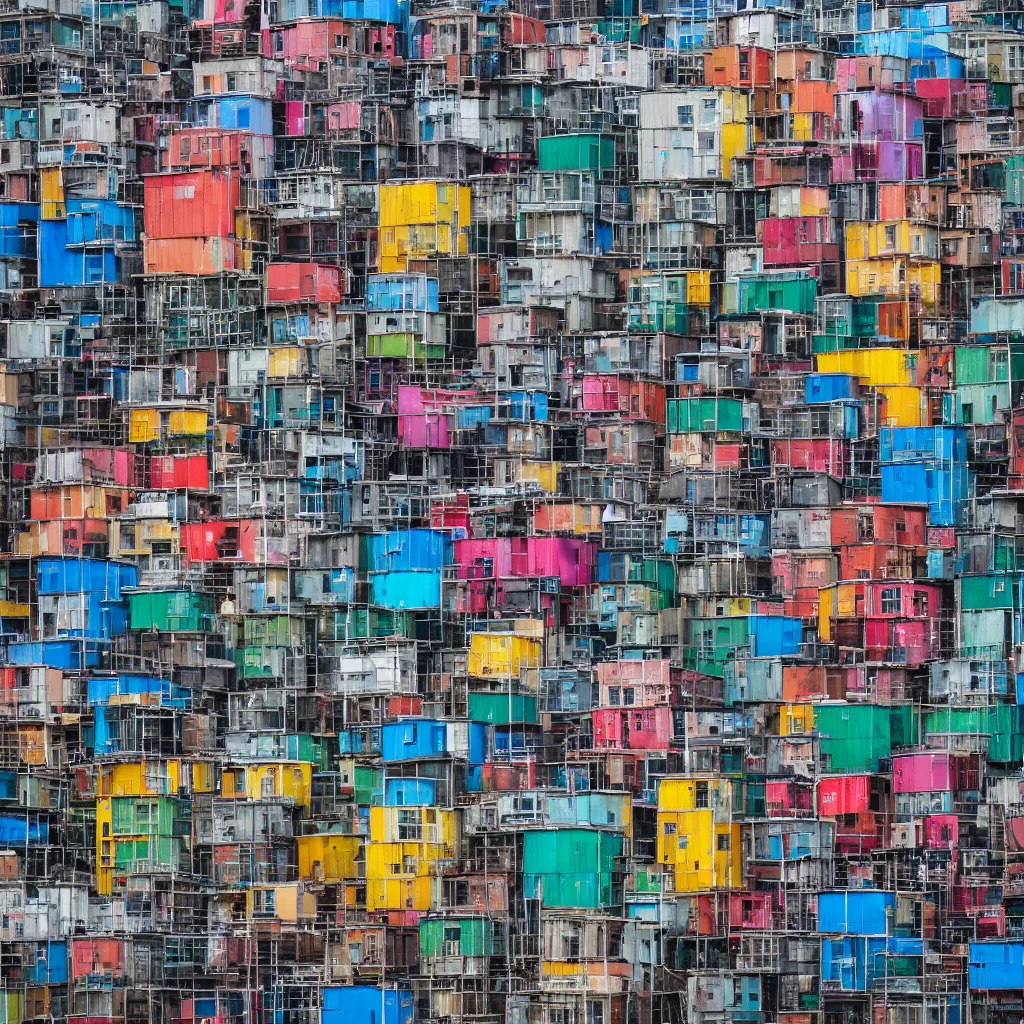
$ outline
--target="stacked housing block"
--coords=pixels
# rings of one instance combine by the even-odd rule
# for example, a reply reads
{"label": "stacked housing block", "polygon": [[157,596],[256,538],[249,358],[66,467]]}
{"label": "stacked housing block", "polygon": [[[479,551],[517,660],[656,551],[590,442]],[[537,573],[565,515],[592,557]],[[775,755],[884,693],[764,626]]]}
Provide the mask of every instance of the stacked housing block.
{"label": "stacked housing block", "polygon": [[1018,1024],[1024,1011],[1024,2],[1006,0],[10,0],[0,13],[0,1024]]}

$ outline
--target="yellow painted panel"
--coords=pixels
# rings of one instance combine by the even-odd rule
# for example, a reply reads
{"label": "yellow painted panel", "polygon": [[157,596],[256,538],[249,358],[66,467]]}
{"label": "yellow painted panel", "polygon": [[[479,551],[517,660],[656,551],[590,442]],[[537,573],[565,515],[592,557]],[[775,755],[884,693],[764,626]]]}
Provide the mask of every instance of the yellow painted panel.
{"label": "yellow painted panel", "polygon": [[471,194],[469,186],[458,186],[448,182],[417,182],[405,184],[384,184],[379,187],[379,262],[382,273],[406,270],[408,258],[428,258],[436,254],[467,255]]}
{"label": "yellow painted panel", "polygon": [[698,787],[702,793],[706,790],[709,802],[726,802],[732,798],[731,781],[727,779],[687,777],[683,778],[666,778],[661,780],[658,787],[658,811],[678,812],[697,810]]}
{"label": "yellow painted panel", "polygon": [[933,306],[939,299],[941,279],[941,264],[931,260],[913,260],[898,256],[875,259],[847,259],[847,292],[852,295],[881,295],[901,299],[908,298],[913,290],[925,306]]}
{"label": "yellow painted panel", "polygon": [[311,799],[311,764],[307,762],[294,761],[290,762],[251,765],[246,768],[246,798],[251,799],[292,799],[299,807],[308,807]]}
{"label": "yellow painted panel", "polygon": [[300,878],[331,883],[359,877],[361,873],[357,860],[363,845],[362,837],[330,834],[319,834],[297,837],[298,870]]}
{"label": "yellow painted panel", "polygon": [[722,177],[726,180],[732,180],[732,158],[746,156],[747,126],[743,124],[725,124],[721,125],[722,139]]}
{"label": "yellow painted panel", "polygon": [[818,629],[821,640],[826,643],[831,641],[831,622],[836,602],[836,588],[831,586],[819,589],[819,624]]}
{"label": "yellow painted panel", "polygon": [[365,844],[366,858],[366,879],[380,879],[400,877],[425,877],[435,873],[437,861],[445,859],[451,851],[440,844],[409,842],[388,843],[384,842],[369,842]]}
{"label": "yellow painted panel", "polygon": [[270,349],[268,363],[268,376],[272,378],[283,377],[296,377],[302,375],[305,371],[305,352],[296,347]]}
{"label": "yellow painted panel", "polygon": [[542,974],[553,976],[572,976],[584,973],[584,967],[582,963],[570,961],[543,961],[541,966]]}
{"label": "yellow painted panel", "polygon": [[129,430],[129,441],[133,443],[144,443],[160,439],[160,412],[155,409],[132,409]]}
{"label": "yellow painted panel", "polygon": [[879,425],[907,427],[924,425],[922,417],[922,397],[921,388],[894,386],[878,388],[879,392],[885,399],[885,405]]}
{"label": "yellow painted panel", "polygon": [[719,888],[739,887],[742,883],[741,870],[741,828],[739,824],[715,821],[715,810],[708,809],[674,813],[658,811],[657,859],[659,863],[674,869],[674,891],[679,892],[696,892]]}
{"label": "yellow painted panel", "polygon": [[209,762],[194,762],[191,766],[193,793],[209,793],[214,791],[214,782],[215,774],[213,768],[213,764]]}
{"label": "yellow painted panel", "polygon": [[820,353],[817,357],[817,368],[819,373],[844,373],[862,378],[865,383],[872,386],[895,385],[909,385],[913,379],[912,361],[906,350],[891,348],[874,348]]}
{"label": "yellow painted panel", "polygon": [[560,463],[544,462],[522,462],[521,476],[523,481],[535,483],[546,492],[553,493],[557,491],[557,479],[560,468]]}
{"label": "yellow painted panel", "polygon": [[144,767],[142,763],[127,763],[105,766],[101,770],[99,784],[99,791],[104,794],[114,796],[158,795],[145,792]]}
{"label": "yellow painted panel", "polygon": [[501,678],[518,677],[520,669],[539,667],[542,646],[539,641],[509,634],[475,633],[471,637],[469,657],[469,675],[490,678]]}
{"label": "yellow painted panel", "polygon": [[97,867],[96,878],[97,892],[101,895],[111,895],[113,884],[113,870],[115,865],[116,847],[112,827],[112,801],[108,798],[98,798],[96,806],[96,835]]}
{"label": "yellow painted panel", "polygon": [[687,286],[687,300],[688,304],[709,305],[711,300],[711,271],[693,271],[688,273]]}
{"label": "yellow painted panel", "polygon": [[205,410],[197,410],[188,409],[184,410],[174,410],[170,413],[168,423],[168,434],[173,435],[190,435],[197,436],[206,434],[208,414]]}
{"label": "yellow painted panel", "polygon": [[459,811],[426,806],[371,806],[370,811],[369,838],[372,843],[398,843],[407,842],[433,844],[443,844],[453,855],[461,835]]}
{"label": "yellow painted panel", "polygon": [[813,732],[814,718],[814,710],[812,705],[795,704],[791,705],[784,705],[780,710],[780,736],[804,736],[809,735]]}
{"label": "yellow painted panel", "polygon": [[61,167],[45,167],[40,169],[41,207],[41,219],[46,220],[56,220],[66,218],[65,194]]}
{"label": "yellow painted panel", "polygon": [[367,911],[372,912],[376,910],[405,910],[424,911],[432,909],[433,901],[433,892],[437,884],[434,880],[428,877],[409,879],[368,879],[366,887]]}

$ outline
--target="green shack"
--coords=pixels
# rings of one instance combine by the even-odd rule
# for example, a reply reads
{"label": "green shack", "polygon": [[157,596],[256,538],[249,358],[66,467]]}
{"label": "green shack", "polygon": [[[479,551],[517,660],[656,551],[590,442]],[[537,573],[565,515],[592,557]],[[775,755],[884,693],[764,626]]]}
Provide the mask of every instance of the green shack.
{"label": "green shack", "polygon": [[962,656],[1001,659],[1008,656],[1014,642],[1014,623],[1021,606],[1021,587],[1019,574],[997,572],[986,574],[963,576],[958,579],[961,639],[960,646]]}
{"label": "green shack", "polygon": [[623,837],[621,833],[591,829],[568,828],[530,831],[524,835],[523,872],[523,888],[526,899],[540,899],[541,907],[550,909],[573,908],[611,910],[620,906],[622,897],[619,860],[623,852]]}
{"label": "green shack", "polygon": [[820,353],[859,348],[867,344],[874,344],[881,333],[880,305],[885,299],[880,296],[829,296],[819,297],[816,301],[816,322],[821,331],[812,336],[813,353]]}
{"label": "green shack", "polygon": [[472,721],[498,725],[521,724],[538,724],[537,696],[489,692],[470,692],[468,696],[468,718]]}
{"label": "green shack", "polygon": [[114,870],[126,872],[181,871],[189,861],[187,841],[191,834],[191,808],[187,802],[170,797],[115,797],[110,800],[111,834],[115,842]]}
{"label": "green shack", "polygon": [[780,272],[774,273],[742,275],[739,280],[738,291],[738,312],[743,313],[753,313],[765,310],[786,310],[796,313],[810,315],[814,313],[817,294],[817,281],[803,272]]}
{"label": "green shack", "polygon": [[[994,706],[963,708],[947,708],[932,712],[925,717],[923,741],[927,747],[931,745],[940,746],[949,736],[974,737],[974,744],[960,744],[984,751],[991,762],[1019,764],[1024,756],[1024,709],[1016,705],[999,704]],[[936,740],[935,744],[929,744],[929,738]]]}
{"label": "green shack", "polygon": [[894,746],[917,743],[917,710],[909,705],[897,707],[843,704],[822,704],[815,706],[815,729],[819,737],[819,749],[827,771],[838,772],[878,772],[880,759],[890,757]]}
{"label": "green shack", "polygon": [[137,630],[172,632],[184,631],[207,632],[213,629],[214,601],[212,595],[198,593],[191,591],[156,591],[129,594],[130,629]]}
{"label": "green shack", "polygon": [[419,951],[421,956],[433,958],[464,957],[484,957],[495,955],[494,927],[489,919],[477,917],[422,918],[419,927]]}
{"label": "green shack", "polygon": [[669,400],[666,408],[668,434],[724,431],[739,432],[744,429],[744,407],[742,402],[735,399],[723,398],[685,398]]}
{"label": "green shack", "polygon": [[357,765],[353,772],[353,799],[355,804],[361,806],[378,806],[383,804],[383,792],[384,788],[383,769],[379,768]]}
{"label": "green shack", "polygon": [[615,142],[613,137],[600,134],[567,134],[544,137],[538,140],[538,162],[540,171],[584,171],[599,172],[612,169],[615,165]]}
{"label": "green shack", "polygon": [[703,618],[693,617],[687,619],[683,625],[686,644],[684,651],[684,667],[718,678],[724,677],[726,665],[738,656],[737,652],[750,644],[749,617],[744,615]]}

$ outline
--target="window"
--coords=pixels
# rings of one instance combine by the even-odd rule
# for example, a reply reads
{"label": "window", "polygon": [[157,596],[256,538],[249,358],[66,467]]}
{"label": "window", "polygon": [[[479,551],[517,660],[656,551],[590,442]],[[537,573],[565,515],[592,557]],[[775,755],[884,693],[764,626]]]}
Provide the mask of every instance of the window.
{"label": "window", "polygon": [[717,837],[717,848],[719,852],[729,851],[731,848],[731,836],[727,833],[720,833]]}
{"label": "window", "polygon": [[678,106],[677,111],[677,120],[679,125],[685,127],[693,127],[694,122],[693,117],[693,105],[686,104]]}
{"label": "window", "polygon": [[894,249],[896,245],[896,225],[885,225],[885,245],[886,249]]}
{"label": "window", "polygon": [[621,702],[621,693],[620,688],[616,687],[609,688],[608,703],[612,706],[619,706]]}
{"label": "window", "polygon": [[663,834],[667,836],[676,834],[676,823],[671,821],[665,821],[663,827]]}
{"label": "window", "polygon": [[881,614],[899,614],[901,607],[901,591],[897,586],[892,588],[884,588],[881,592]]}

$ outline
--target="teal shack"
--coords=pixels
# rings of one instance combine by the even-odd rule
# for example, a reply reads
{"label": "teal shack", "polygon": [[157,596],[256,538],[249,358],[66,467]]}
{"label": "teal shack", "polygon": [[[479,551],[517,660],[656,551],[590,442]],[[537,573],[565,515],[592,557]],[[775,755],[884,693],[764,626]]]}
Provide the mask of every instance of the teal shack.
{"label": "teal shack", "polygon": [[622,900],[620,859],[623,853],[623,837],[621,833],[591,829],[566,828],[526,832],[524,839],[523,868],[523,887],[526,898],[539,900],[543,909],[577,908],[609,911],[619,906]]}

